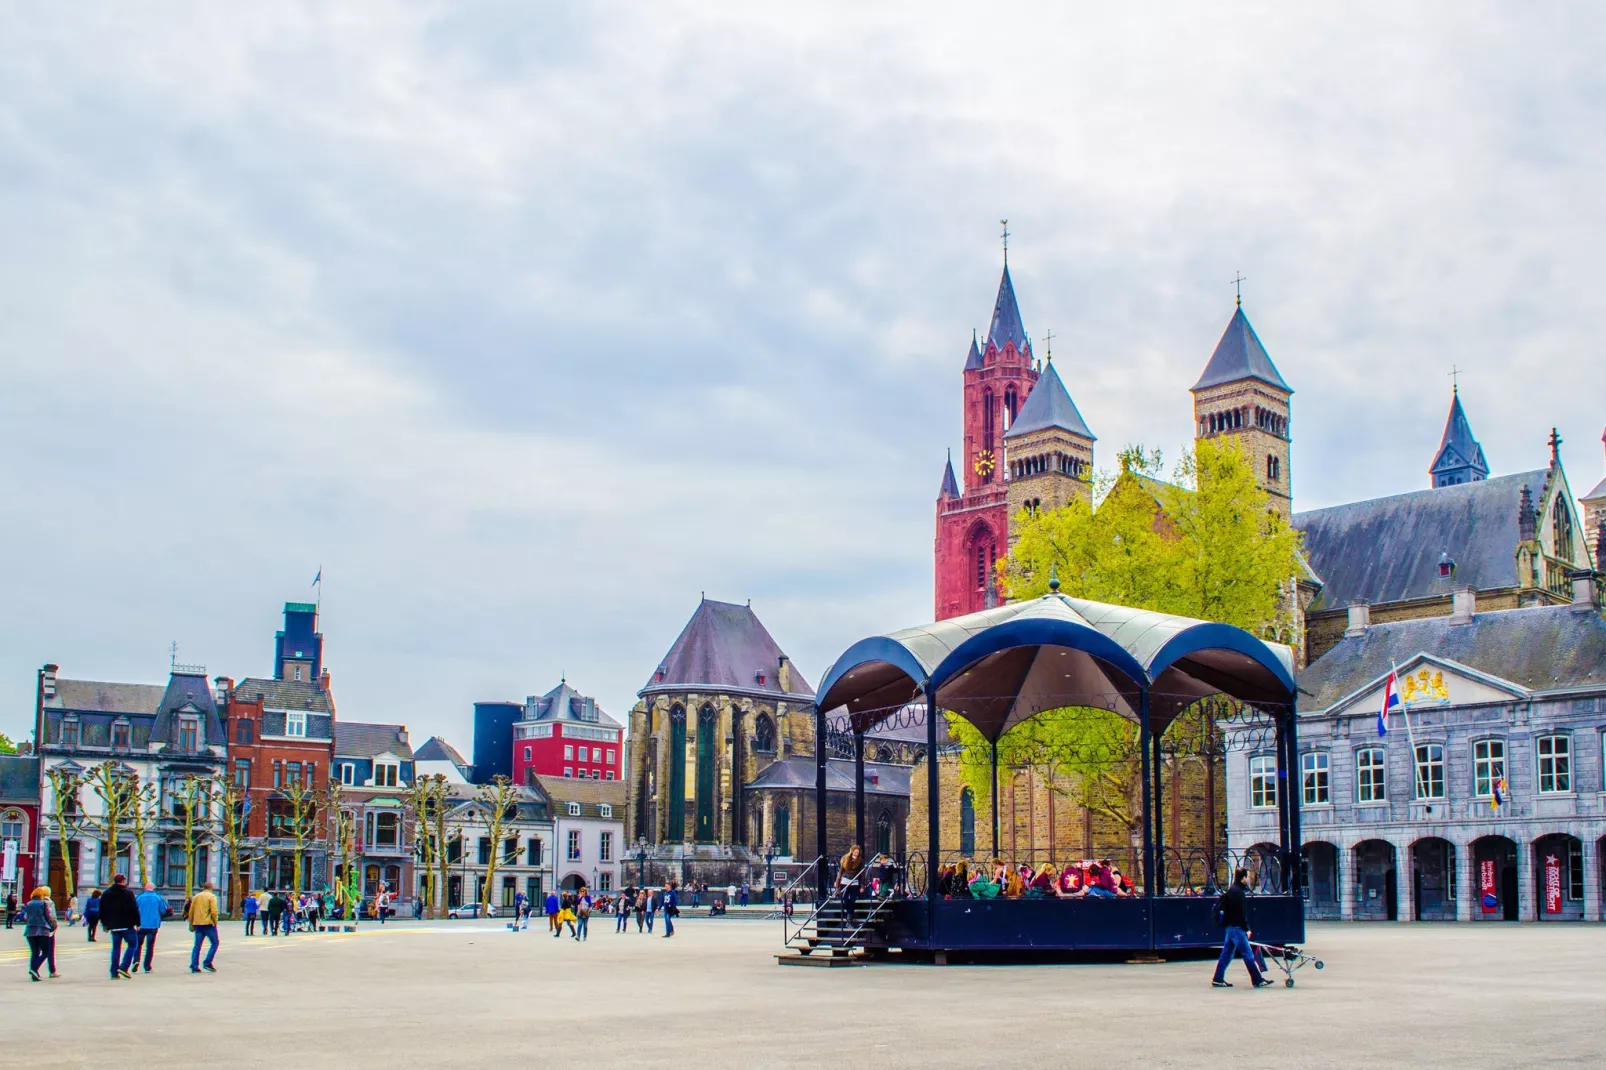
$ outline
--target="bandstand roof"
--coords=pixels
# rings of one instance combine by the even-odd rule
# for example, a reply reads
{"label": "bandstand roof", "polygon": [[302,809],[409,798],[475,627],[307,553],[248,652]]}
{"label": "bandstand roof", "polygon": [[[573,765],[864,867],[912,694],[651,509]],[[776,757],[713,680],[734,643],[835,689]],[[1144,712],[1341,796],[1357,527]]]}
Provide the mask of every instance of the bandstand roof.
{"label": "bandstand roof", "polygon": [[1290,706],[1294,690],[1292,653],[1286,646],[1265,642],[1234,626],[1053,594],[861,640],[847,649],[828,670],[819,688],[819,706],[828,711],[845,709],[860,729],[870,728],[929,688],[940,708],[962,715],[991,740],[1042,711],[1069,706],[1108,708],[1136,721],[1143,690],[1150,692],[1151,727],[1158,732],[1195,699],[1219,693],[1262,706]]}

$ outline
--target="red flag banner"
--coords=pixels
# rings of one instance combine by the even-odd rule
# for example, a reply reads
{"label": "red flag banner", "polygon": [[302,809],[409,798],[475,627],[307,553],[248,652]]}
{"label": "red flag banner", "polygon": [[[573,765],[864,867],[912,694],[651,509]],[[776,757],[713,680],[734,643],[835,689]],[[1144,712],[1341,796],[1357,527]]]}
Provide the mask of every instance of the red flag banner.
{"label": "red flag banner", "polygon": [[1544,870],[1544,906],[1546,914],[1559,914],[1562,910],[1562,888],[1561,865],[1557,855],[1550,854],[1545,857]]}
{"label": "red flag banner", "polygon": [[1494,859],[1485,859],[1480,862],[1480,900],[1483,914],[1493,914],[1498,912],[1500,908],[1496,879],[1496,867]]}

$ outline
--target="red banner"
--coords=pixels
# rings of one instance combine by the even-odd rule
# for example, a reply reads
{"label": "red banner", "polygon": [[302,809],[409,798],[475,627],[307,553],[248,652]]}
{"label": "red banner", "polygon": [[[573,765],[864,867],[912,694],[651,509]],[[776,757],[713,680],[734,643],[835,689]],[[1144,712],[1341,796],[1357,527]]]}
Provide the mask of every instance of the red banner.
{"label": "red banner", "polygon": [[1488,914],[1498,913],[1500,907],[1496,879],[1496,865],[1493,859],[1485,859],[1480,864],[1480,899],[1483,913]]}
{"label": "red banner", "polygon": [[1563,896],[1562,888],[1561,865],[1557,854],[1546,855],[1544,866],[1544,909],[1547,914],[1557,914],[1561,912]]}

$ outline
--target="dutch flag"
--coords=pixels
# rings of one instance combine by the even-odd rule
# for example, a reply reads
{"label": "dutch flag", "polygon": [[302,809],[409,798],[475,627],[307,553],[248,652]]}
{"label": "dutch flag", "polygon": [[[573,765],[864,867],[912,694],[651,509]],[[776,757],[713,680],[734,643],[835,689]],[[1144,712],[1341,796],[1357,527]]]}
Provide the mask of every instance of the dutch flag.
{"label": "dutch flag", "polygon": [[1377,721],[1377,733],[1380,738],[1385,736],[1387,731],[1387,718],[1390,708],[1399,705],[1400,700],[1396,688],[1396,671],[1392,668],[1385,682],[1382,700]]}

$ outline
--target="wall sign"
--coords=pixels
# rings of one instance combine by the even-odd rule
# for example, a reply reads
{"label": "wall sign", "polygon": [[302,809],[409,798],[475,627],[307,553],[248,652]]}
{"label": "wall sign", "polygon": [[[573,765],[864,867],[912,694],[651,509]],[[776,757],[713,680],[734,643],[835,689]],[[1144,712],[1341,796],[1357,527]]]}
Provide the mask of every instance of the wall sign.
{"label": "wall sign", "polygon": [[1485,859],[1480,864],[1480,898],[1483,914],[1492,914],[1498,912],[1500,905],[1498,896],[1496,866],[1495,861],[1491,859]]}

